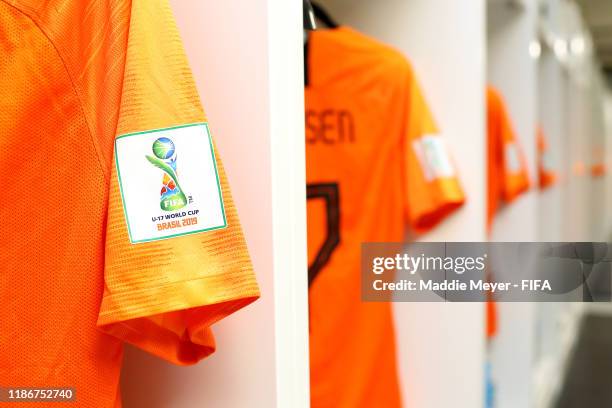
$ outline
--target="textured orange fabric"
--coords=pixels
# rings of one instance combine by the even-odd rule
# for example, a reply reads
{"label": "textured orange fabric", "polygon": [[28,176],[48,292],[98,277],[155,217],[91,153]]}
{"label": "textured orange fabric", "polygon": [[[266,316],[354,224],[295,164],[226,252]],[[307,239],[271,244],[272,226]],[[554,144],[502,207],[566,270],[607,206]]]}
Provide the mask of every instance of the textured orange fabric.
{"label": "textured orange fabric", "polygon": [[510,203],[530,188],[529,174],[525,158],[513,128],[506,106],[500,93],[489,85],[486,92],[487,110],[488,166],[487,205],[487,226],[491,227],[495,215],[503,203]]}
{"label": "textured orange fabric", "polygon": [[409,63],[396,51],[348,28],[342,28],[313,32],[309,40],[309,84],[306,90],[306,144],[308,195],[308,239],[310,290],[311,406],[315,408],[396,407],[401,406],[396,367],[395,342],[390,303],[362,303],[360,296],[360,256],[361,242],[403,241],[407,225],[419,232],[426,232],[465,201],[456,176],[438,177],[436,164],[423,159],[419,149],[428,141],[434,146],[441,140]]}
{"label": "textured orange fabric", "polygon": [[[206,121],[167,0],[100,0],[96,1],[16,0],[0,2],[0,165],[6,200],[0,210],[0,385],[28,387],[75,387],[78,407],[92,408],[119,407],[118,381],[124,340],[177,364],[192,364],[215,350],[209,325],[257,298],[259,293],[223,168],[217,158],[228,225],[225,229],[132,246],[128,238],[114,160],[114,138],[120,134]],[[42,403],[21,403],[19,407],[39,407]]]}
{"label": "textured orange fabric", "polygon": [[536,131],[537,133],[538,168],[539,178],[539,186],[542,191],[554,185],[557,180],[557,174],[551,167],[549,161],[549,146],[542,127],[538,126]]}

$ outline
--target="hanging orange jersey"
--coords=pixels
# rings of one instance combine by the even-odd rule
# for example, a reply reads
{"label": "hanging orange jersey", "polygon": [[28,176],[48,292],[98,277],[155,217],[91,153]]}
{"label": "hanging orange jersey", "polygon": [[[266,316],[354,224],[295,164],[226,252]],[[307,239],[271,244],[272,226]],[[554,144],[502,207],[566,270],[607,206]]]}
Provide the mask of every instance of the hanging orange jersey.
{"label": "hanging orange jersey", "polygon": [[123,342],[129,342],[176,364],[192,364],[215,350],[210,325],[256,299],[259,293],[226,178],[214,146],[167,0],[103,0],[97,1],[13,0],[0,3],[0,167],[6,199],[0,208],[0,384],[6,387],[72,387],[79,408],[114,408],[121,406],[118,386]]}
{"label": "hanging orange jersey", "polygon": [[[509,203],[528,190],[530,186],[528,171],[525,158],[516,136],[506,107],[502,97],[498,91],[489,85],[486,90],[487,116],[487,146],[488,150],[487,159],[487,229],[490,233],[495,215],[503,203]],[[490,338],[496,335],[498,328],[498,317],[496,303],[488,300],[486,307],[486,335]]]}
{"label": "hanging orange jersey", "polygon": [[539,184],[540,189],[544,190],[554,185],[557,180],[557,175],[552,166],[550,157],[549,146],[542,127],[538,125],[537,130],[537,142],[538,162]]}
{"label": "hanging orange jersey", "polygon": [[363,303],[360,297],[360,246],[366,242],[403,241],[407,225],[419,232],[428,231],[465,201],[453,165],[409,63],[396,51],[347,27],[313,32],[309,41],[308,85],[306,91],[306,142],[308,197],[308,236],[310,292],[311,406],[315,408],[397,407],[401,405],[397,375],[391,305],[387,303]]}
{"label": "hanging orange jersey", "polygon": [[598,178],[605,177],[607,173],[607,168],[605,154],[605,149],[603,146],[597,145],[593,147],[592,152],[591,166],[590,170],[592,178]]}
{"label": "hanging orange jersey", "polygon": [[596,163],[591,166],[591,174],[593,178],[597,178],[604,177],[607,173],[607,167],[605,163]]}
{"label": "hanging orange jersey", "polygon": [[490,230],[495,214],[503,203],[509,203],[528,190],[530,186],[529,175],[525,158],[516,136],[505,104],[499,92],[489,85],[486,92],[487,110],[488,168],[487,199],[487,224]]}

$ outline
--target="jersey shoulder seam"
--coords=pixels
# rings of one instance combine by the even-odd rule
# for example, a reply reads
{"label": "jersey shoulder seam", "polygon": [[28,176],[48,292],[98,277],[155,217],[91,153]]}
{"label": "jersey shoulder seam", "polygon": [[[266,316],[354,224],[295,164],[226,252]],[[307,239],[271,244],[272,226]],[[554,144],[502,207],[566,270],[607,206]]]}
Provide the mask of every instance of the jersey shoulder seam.
{"label": "jersey shoulder seam", "polygon": [[110,169],[105,166],[100,147],[94,136],[89,118],[84,108],[81,95],[64,58],[59,48],[44,28],[38,18],[37,12],[28,6],[22,5],[17,6],[17,2],[8,2],[5,0],[0,0],[1,1],[13,8],[19,13],[25,16],[32,21],[32,22],[44,36],[55,51],[69,79],[73,91],[78,101],[79,109],[82,114],[95,151],[98,162],[106,182],[108,183],[110,179]]}

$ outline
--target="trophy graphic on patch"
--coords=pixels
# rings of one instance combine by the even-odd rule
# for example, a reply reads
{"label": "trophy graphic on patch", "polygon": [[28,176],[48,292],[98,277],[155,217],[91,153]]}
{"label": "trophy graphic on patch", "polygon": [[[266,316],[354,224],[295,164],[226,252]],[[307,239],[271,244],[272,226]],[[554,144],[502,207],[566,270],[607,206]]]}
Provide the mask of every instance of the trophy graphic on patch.
{"label": "trophy graphic on patch", "polygon": [[152,146],[153,156],[146,156],[147,160],[156,167],[160,169],[164,172],[163,181],[163,185],[160,192],[160,206],[163,211],[172,211],[180,209],[186,206],[188,202],[185,194],[180,186],[177,173],[177,158],[175,145],[172,140],[166,137],[161,137],[154,142]]}

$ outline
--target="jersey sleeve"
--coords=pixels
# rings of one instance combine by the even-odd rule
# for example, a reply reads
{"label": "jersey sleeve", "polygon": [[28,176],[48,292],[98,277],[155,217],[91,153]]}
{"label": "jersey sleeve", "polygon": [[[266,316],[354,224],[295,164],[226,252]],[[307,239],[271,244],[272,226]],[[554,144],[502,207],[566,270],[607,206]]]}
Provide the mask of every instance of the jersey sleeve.
{"label": "jersey sleeve", "polygon": [[404,166],[404,193],[405,211],[409,226],[417,233],[427,232],[464,203],[465,197],[457,175],[455,166],[450,156],[443,138],[438,130],[419,85],[409,66],[404,86],[405,104],[403,108],[404,115],[402,141],[405,161]]}
{"label": "jersey sleeve", "polygon": [[215,347],[210,328],[214,323],[257,299],[259,291],[224,169],[209,135],[205,117],[170,8],[166,0],[132,0],[130,20],[119,116],[116,133],[114,159],[111,167],[105,249],[104,291],[97,323],[101,330],[176,364],[192,364],[212,353]]}
{"label": "jersey sleeve", "polygon": [[536,130],[537,134],[538,171],[539,189],[544,190],[554,185],[557,180],[557,175],[551,164],[548,142],[544,133],[542,126],[538,126]]}
{"label": "jersey sleeve", "polygon": [[490,95],[498,100],[493,104],[497,106],[496,111],[495,120],[498,122],[495,128],[499,134],[497,136],[501,142],[498,145],[502,150],[499,155],[502,159],[503,165],[498,168],[503,173],[497,176],[502,180],[501,198],[507,203],[514,200],[530,188],[529,173],[525,156],[515,132],[506,106],[500,95],[494,91]]}

